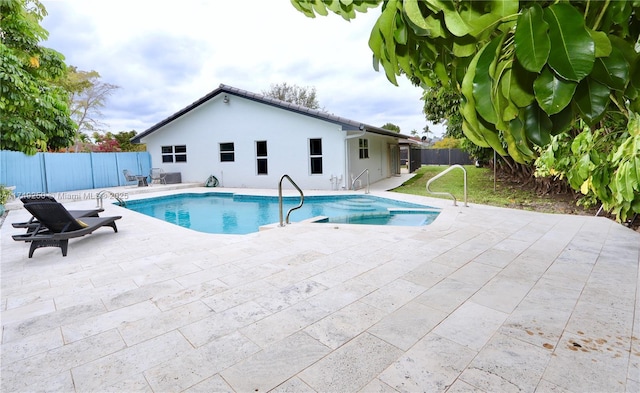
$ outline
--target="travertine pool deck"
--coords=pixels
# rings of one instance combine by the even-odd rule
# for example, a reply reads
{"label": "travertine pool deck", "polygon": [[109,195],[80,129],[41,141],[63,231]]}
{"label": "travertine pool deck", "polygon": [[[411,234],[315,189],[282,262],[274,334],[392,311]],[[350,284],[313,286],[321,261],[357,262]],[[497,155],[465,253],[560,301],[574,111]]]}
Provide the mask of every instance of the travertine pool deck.
{"label": "travertine pool deck", "polygon": [[[24,209],[11,210],[1,229],[1,392],[10,392],[424,392],[640,392],[640,234],[604,218],[545,214],[475,205],[453,207],[451,201],[393,193],[395,198],[444,208],[437,221],[426,227],[364,226],[300,223],[243,236],[206,234],[184,229],[105,202],[105,215],[122,215],[116,234],[109,227],[70,242],[67,258],[56,248],[39,248],[29,260],[27,244],[13,241],[10,235],[21,232],[10,225],[30,217]],[[95,199],[65,203],[69,209],[93,208]],[[180,192],[151,186],[144,196]],[[372,191],[373,195],[388,196],[392,193]],[[194,187],[196,193],[213,190]]]}

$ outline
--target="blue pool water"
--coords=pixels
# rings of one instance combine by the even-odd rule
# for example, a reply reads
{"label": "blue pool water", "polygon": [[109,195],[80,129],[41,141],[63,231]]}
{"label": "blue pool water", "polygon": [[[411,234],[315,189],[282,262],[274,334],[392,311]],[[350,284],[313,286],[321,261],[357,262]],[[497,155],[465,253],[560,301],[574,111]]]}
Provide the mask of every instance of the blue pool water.
{"label": "blue pool water", "polygon": [[[194,194],[187,193],[126,202],[128,209],[187,228],[205,233],[226,234],[246,234],[258,231],[260,226],[279,222],[278,197],[237,195],[230,193],[216,193]],[[439,210],[428,206],[398,201],[366,195],[345,195],[341,196],[305,196],[303,207],[290,213],[290,222],[296,222],[320,216],[327,217],[317,222],[324,222],[358,224],[420,226],[429,224],[437,217]],[[300,197],[283,197],[283,218],[286,218],[287,211],[299,204]]]}

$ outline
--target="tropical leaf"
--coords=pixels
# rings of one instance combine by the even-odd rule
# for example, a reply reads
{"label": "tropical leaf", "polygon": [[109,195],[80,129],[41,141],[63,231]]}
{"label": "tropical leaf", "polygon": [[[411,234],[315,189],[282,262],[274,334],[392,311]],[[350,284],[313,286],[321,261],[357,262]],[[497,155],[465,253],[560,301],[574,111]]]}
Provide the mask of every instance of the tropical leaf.
{"label": "tropical leaf", "polygon": [[312,1],[313,10],[320,15],[324,16],[328,16],[328,12],[325,6],[322,2],[321,0],[316,0]]}
{"label": "tropical leaf", "polygon": [[[510,16],[517,16],[518,14],[520,2],[517,0],[491,0],[491,9],[490,13],[496,15],[500,21]],[[500,25],[499,30],[506,33],[517,23],[515,18],[511,21],[505,21]]]}
{"label": "tropical leaf", "polygon": [[544,19],[549,25],[549,34],[551,45],[548,62],[552,69],[563,78],[578,82],[587,76],[592,70],[595,59],[595,42],[585,27],[583,17],[574,7],[567,3],[557,3],[544,9]]}
{"label": "tropical leaf", "polygon": [[497,131],[493,126],[493,124],[483,121],[483,119],[478,119],[478,130],[484,139],[489,145],[492,148],[500,155],[507,155],[503,147]]}
{"label": "tropical leaf", "polygon": [[496,54],[496,49],[500,46],[504,39],[504,34],[490,41],[476,56],[478,57],[475,73],[473,80],[473,95],[475,102],[476,109],[480,116],[489,122],[494,124],[498,121],[498,117],[492,101],[493,73],[493,68],[495,68]]}
{"label": "tropical leaf", "polygon": [[553,126],[552,125],[551,135],[558,135],[570,129],[573,123],[575,116],[574,112],[571,105],[570,105],[558,113],[550,116]]}
{"label": "tropical leaf", "polygon": [[506,139],[507,135],[513,137],[514,146],[517,150],[523,160],[527,162],[533,159],[536,155],[530,148],[528,144],[524,129],[524,123],[518,118],[514,118],[509,124],[509,131],[504,133]]}
{"label": "tropical leaf", "polygon": [[579,83],[574,96],[574,101],[582,117],[587,123],[592,124],[601,118],[607,108],[609,101],[609,97],[610,91],[608,87],[590,78],[587,78]]}
{"label": "tropical leaf", "polygon": [[614,90],[624,91],[629,80],[629,65],[625,58],[620,50],[614,47],[611,51],[610,55],[606,57],[597,58],[595,64],[594,68],[590,76],[592,78]]}
{"label": "tropical leaf", "polygon": [[546,63],[550,52],[551,46],[550,40],[548,34],[548,26],[543,17],[544,13],[540,5],[536,4],[527,9],[523,10],[518,19],[515,35],[515,50],[518,60],[524,69],[533,72],[540,72]]}
{"label": "tropical leaf", "polygon": [[469,36],[467,36],[460,38],[453,40],[453,55],[460,57],[467,57],[475,54],[476,50],[476,41]]}
{"label": "tropical leaf", "polygon": [[[430,36],[432,31],[432,27],[426,20],[426,16],[422,12],[420,8],[418,0],[405,0],[403,3],[403,14],[405,19],[416,35],[421,36]],[[439,20],[438,23],[439,26]]]}
{"label": "tropical leaf", "polygon": [[609,56],[612,46],[611,42],[608,37],[606,33],[602,31],[595,31],[588,28],[588,31],[594,41],[596,50],[595,53],[596,58]]}
{"label": "tropical leaf", "polygon": [[535,99],[533,88],[533,83],[535,80],[537,74],[527,71],[520,65],[517,59],[513,62],[510,74],[511,86],[510,85],[509,96],[510,100],[518,107],[523,108],[531,104]]}
{"label": "tropical leaf", "polygon": [[393,34],[395,42],[401,45],[406,45],[408,37],[408,32],[405,24],[401,14],[395,14],[395,28]]}
{"label": "tropical leaf", "polygon": [[527,138],[537,145],[540,146],[544,146],[550,142],[551,138],[551,131],[553,126],[547,114],[539,108],[537,104],[534,103],[523,109],[522,117],[524,121],[524,128]]}
{"label": "tropical leaf", "polygon": [[549,67],[545,67],[542,72],[535,81],[533,86],[536,99],[541,109],[545,111],[548,115],[552,115],[558,113],[564,109],[571,101],[577,85],[577,83],[572,81],[568,81],[558,77]]}

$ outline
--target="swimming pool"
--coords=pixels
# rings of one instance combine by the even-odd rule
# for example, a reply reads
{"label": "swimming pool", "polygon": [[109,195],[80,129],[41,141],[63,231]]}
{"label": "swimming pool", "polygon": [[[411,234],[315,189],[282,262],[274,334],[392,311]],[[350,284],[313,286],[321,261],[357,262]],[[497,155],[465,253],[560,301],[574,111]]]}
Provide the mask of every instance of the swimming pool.
{"label": "swimming pool", "polygon": [[[245,234],[257,232],[261,226],[279,222],[278,197],[241,195],[230,193],[184,193],[175,195],[136,200],[127,202],[126,208],[170,223],[201,232],[219,234]],[[319,222],[380,225],[398,225],[413,226],[428,225],[439,215],[439,209],[426,206],[367,195],[341,195],[339,196],[305,196],[303,207],[290,213],[290,222],[297,222],[320,216]],[[299,204],[300,197],[283,197],[283,216],[291,208]]]}

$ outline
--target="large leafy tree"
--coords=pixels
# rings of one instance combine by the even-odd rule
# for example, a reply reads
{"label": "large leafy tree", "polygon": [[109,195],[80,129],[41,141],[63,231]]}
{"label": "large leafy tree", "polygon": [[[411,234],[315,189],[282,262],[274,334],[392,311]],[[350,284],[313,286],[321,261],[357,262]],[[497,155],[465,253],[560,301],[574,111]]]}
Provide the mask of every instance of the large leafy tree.
{"label": "large leafy tree", "polygon": [[622,113],[628,120],[627,129],[617,134],[616,141],[620,148],[608,156],[610,172],[598,183],[588,172],[586,181],[609,190],[609,197],[601,201],[623,220],[630,211],[640,212],[640,131],[636,125],[634,112],[640,112],[640,57],[637,50],[640,30],[640,1],[536,1],[496,0],[490,1],[452,0],[292,0],[293,5],[307,16],[327,15],[330,10],[348,20],[356,17],[356,13],[381,6],[381,14],[373,27],[369,42],[376,68],[382,67],[388,79],[396,85],[396,77],[403,74],[427,87],[448,86],[461,92],[462,129],[465,135],[478,146],[491,148],[522,163],[532,162],[537,156],[537,149],[549,144],[553,136],[563,134],[576,137],[582,128],[574,127],[578,119],[593,127],[611,112]]}
{"label": "large leafy tree", "polygon": [[0,5],[0,149],[19,151],[29,154],[35,154],[38,150],[57,149],[69,146],[73,141],[76,125],[69,116],[68,93],[54,82],[64,76],[66,67],[63,56],[58,52],[41,46],[40,41],[47,39],[48,32],[38,24],[46,14],[45,8],[36,0],[1,0]]}
{"label": "large leafy tree", "polygon": [[268,90],[262,92],[264,96],[276,99],[312,109],[322,110],[318,101],[315,87],[303,87],[293,84],[288,84],[285,82],[280,84],[272,84]]}
{"label": "large leafy tree", "polygon": [[400,133],[401,131],[400,127],[392,123],[388,122],[381,126],[381,128]]}

